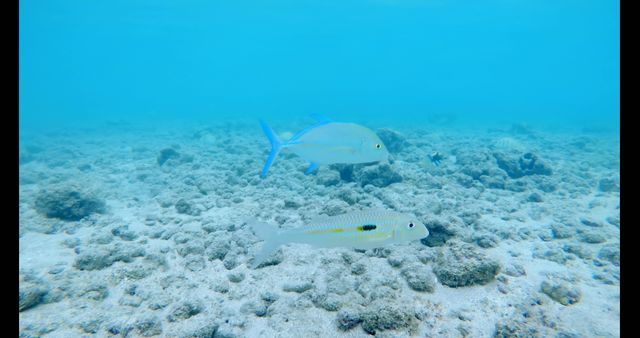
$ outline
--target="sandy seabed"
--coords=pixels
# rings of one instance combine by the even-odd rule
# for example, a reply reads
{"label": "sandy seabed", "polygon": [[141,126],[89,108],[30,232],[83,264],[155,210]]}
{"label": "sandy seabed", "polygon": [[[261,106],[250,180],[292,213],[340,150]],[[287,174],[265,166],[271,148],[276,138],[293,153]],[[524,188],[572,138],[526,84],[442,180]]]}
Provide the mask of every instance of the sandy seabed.
{"label": "sandy seabed", "polygon": [[[449,128],[406,128],[376,129],[392,154],[392,164],[322,166],[315,174],[304,176],[307,162],[283,150],[265,180],[258,177],[270,148],[257,123],[233,122],[207,126],[145,129],[114,125],[98,129],[47,133],[22,133],[20,148],[20,337],[151,337],[366,337],[372,335],[389,337],[619,337],[620,333],[620,255],[619,138],[616,133],[554,132],[517,127],[466,131]],[[283,229],[301,226],[318,215],[334,215],[368,208],[388,209],[415,215],[429,228],[431,235],[424,240],[367,251],[344,248],[323,249],[296,243],[282,246],[265,264],[253,270],[248,266],[262,244],[246,224],[253,219],[278,224]],[[444,157],[439,166],[431,162],[428,156],[438,150]],[[305,125],[293,123],[289,131],[275,124],[277,132],[296,132]]]}

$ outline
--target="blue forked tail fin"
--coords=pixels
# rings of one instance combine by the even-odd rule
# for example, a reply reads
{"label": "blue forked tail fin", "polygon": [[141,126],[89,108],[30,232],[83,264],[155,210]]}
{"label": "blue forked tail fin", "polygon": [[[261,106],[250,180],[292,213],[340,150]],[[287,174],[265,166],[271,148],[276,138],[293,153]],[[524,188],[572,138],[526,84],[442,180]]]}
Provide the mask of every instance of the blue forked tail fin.
{"label": "blue forked tail fin", "polygon": [[263,130],[270,142],[272,147],[271,151],[261,173],[261,177],[265,178],[269,170],[275,159],[282,147],[282,143],[276,134],[270,126],[264,121],[260,119],[260,123]]}

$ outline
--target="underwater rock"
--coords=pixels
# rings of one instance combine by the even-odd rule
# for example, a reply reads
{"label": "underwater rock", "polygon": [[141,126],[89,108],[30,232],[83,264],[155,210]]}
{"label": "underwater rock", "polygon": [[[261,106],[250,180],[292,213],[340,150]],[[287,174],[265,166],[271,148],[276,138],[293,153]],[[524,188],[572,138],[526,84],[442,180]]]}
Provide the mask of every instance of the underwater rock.
{"label": "underwater rock", "polygon": [[209,323],[195,329],[187,330],[180,335],[179,334],[179,338],[209,338],[218,337],[215,332],[218,330],[219,324],[215,323]]}
{"label": "underwater rock", "polygon": [[526,271],[524,267],[520,264],[516,263],[514,263],[507,266],[504,272],[507,275],[513,277],[517,277],[524,276],[526,275]]}
{"label": "underwater rock", "polygon": [[339,190],[332,194],[332,197],[335,197],[345,202],[349,205],[353,205],[357,203],[362,197],[357,193],[352,190],[347,188],[344,188]]}
{"label": "underwater rock", "polygon": [[184,320],[189,318],[198,314],[203,310],[203,306],[201,302],[197,300],[184,300],[172,308],[167,318],[168,321],[173,322],[180,320]]}
{"label": "underwater rock", "polygon": [[82,270],[100,270],[112,265],[114,263],[113,259],[112,254],[109,250],[101,248],[96,249],[81,253],[76,259],[74,265],[77,269]]}
{"label": "underwater rock", "polygon": [[347,211],[348,205],[346,202],[339,200],[332,199],[327,202],[322,208],[321,214],[325,214],[328,216],[334,216],[346,213]]}
{"label": "underwater rock", "polygon": [[543,202],[542,196],[539,193],[535,192],[533,193],[532,193],[527,197],[527,201],[536,203]]}
{"label": "underwater rock", "polygon": [[563,250],[559,248],[553,248],[546,250],[539,249],[535,249],[532,255],[534,258],[538,258],[547,260],[552,261],[564,265],[567,261],[575,259],[574,255],[565,254]]}
{"label": "underwater rock", "polygon": [[619,186],[614,179],[608,178],[602,178],[598,183],[598,189],[602,192],[617,192],[621,191]]}
{"label": "underwater rock", "polygon": [[131,262],[136,257],[140,257],[145,255],[145,251],[144,248],[133,244],[126,246],[117,244],[110,248],[98,248],[81,252],[74,262],[74,267],[80,270],[100,270],[110,266],[118,261]]}
{"label": "underwater rock", "polygon": [[[620,276],[620,275],[619,271],[609,270],[610,269],[605,269],[600,273],[593,273],[592,279],[597,280],[606,285],[615,285],[619,286]],[[594,265],[595,263],[596,259],[595,261],[594,259]]]}
{"label": "underwater rock", "polygon": [[341,309],[338,313],[336,317],[337,326],[340,330],[345,331],[349,330],[361,323],[360,313],[354,309]]}
{"label": "underwater rock", "polygon": [[620,215],[618,214],[619,215],[611,216],[607,217],[606,220],[609,224],[613,225],[619,229],[620,227]]}
{"label": "underwater rock", "polygon": [[213,338],[233,338],[244,337],[244,336],[240,331],[239,333],[240,330],[228,324],[224,323],[219,326],[214,335]]}
{"label": "underwater rock", "polygon": [[403,181],[402,180],[402,176],[396,172],[392,170],[391,166],[387,164],[380,164],[378,165],[365,167],[361,170],[356,173],[356,181],[362,186],[369,184],[378,187],[385,187],[391,184]]}
{"label": "underwater rock", "polygon": [[363,165],[345,164],[333,164],[329,166],[329,167],[339,173],[339,176],[342,181],[350,182],[354,182],[355,180],[355,174],[354,174],[356,167],[359,167]]}
{"label": "underwater rock", "polygon": [[473,180],[479,180],[485,184],[494,186],[495,185],[499,186],[504,185],[503,179],[504,173],[495,167],[495,163],[491,154],[485,151],[474,151],[454,149],[453,152],[457,158],[455,163],[461,167],[459,174],[463,174],[463,176],[457,176],[457,179],[460,184],[464,186],[470,186]]}
{"label": "underwater rock", "polygon": [[580,301],[581,297],[581,293],[580,290],[572,288],[570,285],[562,283],[552,283],[548,281],[543,281],[540,290],[545,294],[555,301],[565,306],[574,304]]}
{"label": "underwater rock", "polygon": [[541,297],[535,296],[525,298],[521,304],[515,304],[515,310],[512,315],[499,321],[496,325],[493,337],[498,338],[523,337],[572,337],[570,336],[564,336],[567,334],[553,316],[545,310],[548,309],[546,297]]}
{"label": "underwater rock", "polygon": [[222,262],[224,266],[227,270],[231,270],[238,266],[240,264],[239,261],[237,252],[233,251],[232,251],[226,255]]}
{"label": "underwater rock", "polygon": [[[227,233],[223,231],[221,237],[215,237],[211,242],[205,251],[205,255],[212,261],[218,259],[223,260],[231,248],[230,242],[230,236],[222,236]],[[219,234],[217,232],[213,234]]]}
{"label": "underwater rock", "polygon": [[598,258],[603,259],[610,262],[611,263],[615,266],[619,266],[620,264],[620,251],[619,247],[613,246],[606,246],[601,249],[598,254]]}
{"label": "underwater rock", "polygon": [[495,152],[493,155],[497,161],[498,167],[506,172],[510,178],[518,178],[530,175],[552,175],[552,169],[536,155],[530,152],[524,154],[518,158],[499,152]]}
{"label": "underwater rock", "polygon": [[233,282],[234,283],[238,283],[242,282],[245,278],[245,276],[244,272],[240,271],[234,271],[236,272],[231,272],[228,276],[229,281]]}
{"label": "underwater rock", "polygon": [[[112,235],[119,237],[124,240],[126,241],[130,241],[134,240],[138,238],[138,234],[135,232],[131,230],[129,230],[128,225],[123,225],[115,228],[111,230]],[[108,243],[103,243],[106,244]]]}
{"label": "underwater rock", "polygon": [[147,315],[138,319],[135,323],[135,327],[139,335],[145,337],[149,337],[159,335],[162,333],[162,324],[160,320],[157,316],[153,315]]}
{"label": "underwater rock", "polygon": [[363,330],[368,333],[374,335],[379,331],[409,329],[410,332],[417,328],[417,321],[412,311],[406,308],[380,301],[367,307],[367,309],[360,314]]}
{"label": "underwater rock", "polygon": [[591,244],[597,244],[606,242],[606,237],[600,233],[598,232],[586,231],[582,231],[580,234],[580,241]]}
{"label": "underwater rock", "polygon": [[582,259],[591,259],[593,255],[592,256],[592,252],[583,246],[578,244],[572,243],[567,243],[569,244],[565,244],[562,248],[565,252],[573,254],[577,256]]}
{"label": "underwater rock", "polygon": [[321,308],[327,311],[334,312],[339,310],[343,305],[342,299],[339,295],[331,293],[315,292],[311,296],[313,302],[316,307]]}
{"label": "underwater rock", "polygon": [[261,299],[269,305],[270,305],[279,299],[280,297],[277,293],[269,291],[265,292],[260,295]]}
{"label": "underwater rock", "polygon": [[173,158],[177,158],[181,155],[175,150],[171,148],[166,148],[162,150],[161,149],[160,153],[157,158],[158,165],[161,166],[168,160]]}
{"label": "underwater rock", "polygon": [[491,248],[496,247],[499,243],[499,238],[491,234],[479,234],[473,236],[473,240],[477,243],[476,244],[482,248]]}
{"label": "underwater rock", "polygon": [[170,304],[171,304],[172,300],[168,295],[164,293],[159,293],[161,294],[154,295],[150,297],[150,301],[148,305],[148,308],[152,310],[158,310],[164,308]]}
{"label": "underwater rock", "polygon": [[453,287],[458,287],[474,285],[478,284],[483,285],[488,283],[493,280],[500,270],[500,265],[497,261],[488,258],[480,252],[475,251],[471,245],[465,244],[454,244],[444,249],[438,258],[433,270],[441,284]]}
{"label": "underwater rock", "polygon": [[591,218],[585,217],[581,217],[580,220],[581,224],[591,227],[603,227],[604,225],[600,222]]}
{"label": "underwater rock", "polygon": [[329,186],[334,186],[339,184],[341,180],[341,178],[340,173],[334,170],[318,170],[316,174],[316,182],[318,185]]}
{"label": "underwater rock", "polygon": [[296,210],[300,208],[302,204],[301,202],[292,200],[285,200],[284,203],[284,208],[287,209],[296,209]]}
{"label": "underwater rock", "polygon": [[[97,232],[91,235],[91,240],[90,238],[89,243],[94,244],[100,244],[104,245],[109,244],[113,241],[113,233],[111,233],[104,231],[105,232],[101,231],[102,232]],[[72,239],[67,239],[62,243],[66,246],[70,248],[76,247],[80,244],[80,240],[77,238],[75,238],[74,243],[67,241]]]}
{"label": "underwater rock", "polygon": [[457,224],[460,225],[460,219],[449,218],[448,220],[443,219],[439,218],[432,218],[423,220],[423,222],[429,231],[429,236],[420,240],[422,244],[431,247],[435,247],[442,246],[452,237],[456,234],[455,228],[453,227]]}
{"label": "underwater rock", "polygon": [[56,218],[67,221],[78,221],[94,213],[104,213],[105,209],[105,205],[103,201],[91,195],[82,193],[78,191],[69,189],[63,189],[52,191],[44,191],[39,194],[35,201],[35,210],[49,218]]}
{"label": "underwater rock", "polygon": [[389,164],[383,163],[385,164],[351,164],[347,165],[341,164],[335,164],[330,167],[338,171],[342,180],[348,182],[356,182],[363,186],[369,184],[378,187],[385,187],[403,180],[402,176],[399,173],[395,172]]}
{"label": "underwater rock", "polygon": [[185,214],[193,216],[197,216],[200,215],[201,211],[190,204],[184,199],[180,199],[175,205],[176,211],[181,214]]}
{"label": "underwater rock", "polygon": [[25,282],[21,281],[19,284],[19,311],[21,312],[30,308],[32,308],[44,302],[45,297],[49,291],[49,287],[40,281],[39,283]]}
{"label": "underwater rock", "polygon": [[291,292],[302,293],[313,288],[313,284],[311,279],[311,281],[303,280],[304,281],[299,281],[291,282],[284,284],[282,288],[284,292]]}
{"label": "underwater rock", "polygon": [[509,191],[518,192],[524,192],[530,189],[526,181],[516,180],[510,180],[505,182],[504,189]]}
{"label": "underwater rock", "polygon": [[204,269],[206,264],[204,259],[203,257],[199,255],[190,254],[185,257],[185,267],[191,271],[195,272],[200,271]]}
{"label": "underwater rock", "polygon": [[392,267],[397,268],[401,266],[404,262],[406,259],[405,253],[401,252],[393,252],[387,257],[387,261]]}
{"label": "underwater rock", "polygon": [[146,255],[144,259],[144,262],[154,269],[161,268],[166,268],[168,267],[168,263],[166,258],[164,254],[158,253],[151,253],[147,255]]}
{"label": "underwater rock", "polygon": [[540,336],[538,329],[534,326],[525,324],[521,322],[505,322],[496,324],[496,326],[493,337],[496,338],[536,337]]}
{"label": "underwater rock", "polygon": [[268,308],[267,306],[263,304],[258,304],[260,305],[257,305],[253,312],[258,317],[263,317],[267,315],[268,313]]}
{"label": "underwater rock", "polygon": [[393,154],[399,153],[401,151],[410,144],[406,140],[406,139],[403,135],[397,132],[387,128],[384,128],[377,130],[376,134],[377,134],[384,144],[389,152]]}
{"label": "underwater rock", "polygon": [[435,287],[436,278],[433,273],[430,272],[425,265],[421,264],[413,264],[406,267],[402,270],[401,275],[404,277],[411,289],[421,292],[427,292],[431,293],[434,291]]}
{"label": "underwater rock", "polygon": [[202,255],[205,251],[205,247],[203,241],[199,239],[192,239],[185,243],[181,244],[177,246],[177,250],[178,254],[184,257],[188,255]]}
{"label": "underwater rock", "polygon": [[106,283],[100,282],[92,282],[85,286],[85,287],[78,291],[78,296],[84,298],[100,301],[108,297],[109,293],[108,287]]}
{"label": "underwater rock", "polygon": [[574,235],[574,230],[569,227],[559,224],[555,223],[557,224],[552,224],[551,227],[552,234],[555,239],[563,239],[570,238]]}
{"label": "underwater rock", "polygon": [[549,176],[531,176],[532,179],[535,185],[535,187],[543,192],[548,193],[556,191],[558,182],[558,178],[553,178],[553,179]]}
{"label": "underwater rock", "polygon": [[100,329],[102,323],[102,319],[98,318],[94,318],[92,319],[86,320],[80,323],[79,325],[82,330],[86,333],[93,334],[97,333]]}
{"label": "underwater rock", "polygon": [[351,273],[355,275],[361,275],[365,273],[366,271],[366,265],[362,263],[356,263],[351,266]]}

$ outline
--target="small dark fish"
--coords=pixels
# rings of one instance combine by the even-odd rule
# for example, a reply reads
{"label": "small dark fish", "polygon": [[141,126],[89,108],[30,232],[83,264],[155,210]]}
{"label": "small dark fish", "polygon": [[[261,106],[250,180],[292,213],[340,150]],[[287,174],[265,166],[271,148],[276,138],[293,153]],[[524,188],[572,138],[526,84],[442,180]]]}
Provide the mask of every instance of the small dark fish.
{"label": "small dark fish", "polygon": [[432,163],[433,163],[437,166],[439,166],[440,162],[444,159],[444,156],[438,152],[437,151],[430,155],[428,155],[428,156]]}

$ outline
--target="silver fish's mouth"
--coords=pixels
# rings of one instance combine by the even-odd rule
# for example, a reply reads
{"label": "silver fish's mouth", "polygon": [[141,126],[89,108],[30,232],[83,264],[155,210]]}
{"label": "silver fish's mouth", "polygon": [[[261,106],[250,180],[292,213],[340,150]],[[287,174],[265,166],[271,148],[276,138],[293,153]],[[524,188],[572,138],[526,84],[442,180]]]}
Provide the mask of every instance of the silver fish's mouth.
{"label": "silver fish's mouth", "polygon": [[421,238],[425,238],[429,236],[430,234],[430,233],[427,227],[425,226],[424,225],[425,231],[425,233],[423,237]]}

